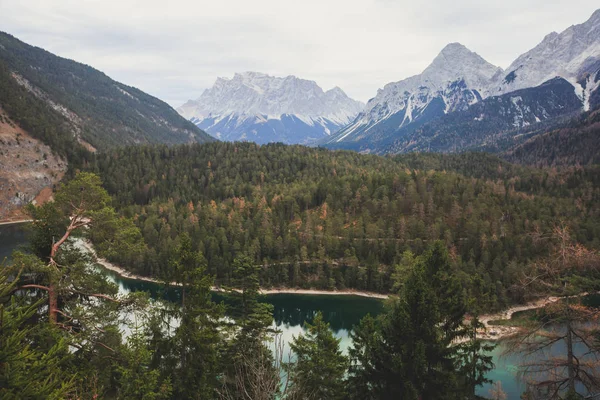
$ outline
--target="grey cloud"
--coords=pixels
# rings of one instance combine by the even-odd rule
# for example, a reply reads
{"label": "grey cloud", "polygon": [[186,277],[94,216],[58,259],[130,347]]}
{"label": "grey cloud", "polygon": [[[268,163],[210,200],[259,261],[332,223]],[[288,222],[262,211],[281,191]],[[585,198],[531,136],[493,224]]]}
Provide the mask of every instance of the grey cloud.
{"label": "grey cloud", "polygon": [[583,0],[560,1],[550,0],[517,1],[431,0],[422,2],[382,0],[309,0],[294,2],[284,0],[222,1],[148,0],[143,2],[131,0],[52,0],[0,0],[1,29],[55,53],[96,67],[115,79],[148,92],[176,106],[191,98],[196,98],[220,76],[232,76],[235,72],[254,70],[277,75],[291,74],[316,81],[325,89],[338,86],[357,99],[365,101],[374,96],[378,88],[391,81],[396,81],[420,72],[448,42],[459,41],[491,62],[504,68],[520,54],[537,44],[546,34],[586,20],[597,7],[597,1]]}

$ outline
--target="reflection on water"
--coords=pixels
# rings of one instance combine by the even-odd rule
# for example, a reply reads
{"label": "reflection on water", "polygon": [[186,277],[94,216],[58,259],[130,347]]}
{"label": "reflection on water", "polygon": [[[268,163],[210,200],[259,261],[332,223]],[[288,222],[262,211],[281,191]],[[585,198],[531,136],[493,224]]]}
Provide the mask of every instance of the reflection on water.
{"label": "reflection on water", "polygon": [[[274,327],[281,332],[284,341],[290,341],[293,335],[301,334],[305,322],[311,322],[315,314],[320,310],[336,336],[341,339],[341,346],[344,351],[351,345],[349,334],[354,326],[367,314],[377,315],[383,311],[383,301],[379,299],[356,296],[289,294],[282,293],[262,296],[260,300],[273,305]],[[128,293],[132,291],[145,291],[150,293],[151,297],[164,299],[174,302],[180,302],[180,290],[176,287],[168,287],[155,283],[136,280],[122,277],[111,271],[105,271],[112,281],[118,284],[120,293]],[[218,293],[212,293],[213,301],[228,304],[228,300],[225,295]]]}
{"label": "reflection on water", "polygon": [[[273,327],[280,331],[282,339],[285,344],[283,351],[287,357],[289,349],[288,343],[296,336],[302,333],[305,322],[311,322],[316,312],[321,311],[325,320],[330,326],[336,337],[340,339],[340,346],[345,354],[351,344],[350,333],[353,327],[367,314],[376,315],[382,312],[384,303],[381,299],[356,296],[289,294],[282,293],[262,296],[260,301],[272,304],[274,318]],[[176,287],[168,287],[156,283],[136,280],[122,277],[112,271],[106,270],[107,277],[119,285],[119,292],[124,294],[134,291],[146,291],[154,298],[165,299],[177,303],[181,301],[181,290]],[[215,302],[229,304],[227,296],[219,293],[213,293],[212,297]]]}
{"label": "reflection on water", "polygon": [[[317,311],[321,311],[337,337],[341,339],[341,348],[346,352],[351,343],[349,335],[353,327],[367,314],[376,315],[382,312],[383,306],[383,300],[354,296],[312,295],[284,294],[262,296],[262,301],[268,302],[274,306],[274,327],[280,330],[284,341],[288,342],[303,331],[303,325],[306,320],[310,322]],[[503,389],[507,394],[509,399],[518,399],[524,388],[516,381],[516,365],[522,360],[516,355],[501,357],[504,347],[500,346],[493,351],[496,368],[487,375],[493,381],[501,380]],[[154,298],[162,298],[175,302],[180,302],[180,290],[175,287],[168,287],[150,282],[138,281],[121,277],[108,270],[106,275],[118,284],[120,293],[127,293],[133,291],[147,291]],[[27,236],[26,231],[23,226],[0,226],[0,259],[9,256],[12,251],[20,245],[26,244]],[[217,302],[228,302],[222,294],[214,293],[212,298]],[[478,394],[484,396],[488,395],[489,385],[478,389]],[[286,349],[283,354],[288,354]]]}
{"label": "reflection on water", "polygon": [[274,306],[274,319],[277,326],[292,326],[303,325],[305,321],[312,321],[316,312],[321,311],[325,320],[330,324],[331,328],[336,334],[341,331],[350,331],[366,314],[377,315],[383,310],[383,301],[379,299],[368,298],[353,296],[309,295],[286,294],[267,295],[264,300]]}
{"label": "reflection on water", "polygon": [[10,258],[11,253],[18,248],[27,244],[27,236],[28,232],[24,224],[13,224],[9,225],[0,225],[0,264],[7,258]]}
{"label": "reflection on water", "polygon": [[[356,296],[289,294],[282,293],[261,296],[261,301],[272,304],[274,308],[274,320],[277,327],[285,327],[302,326],[306,321],[311,322],[317,311],[321,311],[325,319],[330,325],[334,333],[351,330],[366,314],[377,315],[383,310],[383,301],[379,299]],[[160,298],[175,302],[180,302],[180,290],[176,287],[166,287],[156,283],[124,278],[111,271],[106,271],[107,275],[119,285],[120,292],[125,293],[133,291],[147,291],[154,298]],[[226,295],[213,292],[213,301],[228,303]]]}

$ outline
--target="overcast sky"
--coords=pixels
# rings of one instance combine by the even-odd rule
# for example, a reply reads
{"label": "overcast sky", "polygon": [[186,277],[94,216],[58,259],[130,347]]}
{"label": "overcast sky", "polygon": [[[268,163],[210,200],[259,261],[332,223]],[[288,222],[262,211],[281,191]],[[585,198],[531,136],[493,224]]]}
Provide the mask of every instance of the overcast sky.
{"label": "overcast sky", "polygon": [[448,42],[460,42],[492,63],[505,68],[520,54],[535,46],[551,31],[562,31],[571,25],[584,22],[599,6],[598,0],[424,0],[420,1],[388,0],[189,0],[0,0],[0,28],[28,43],[42,47],[58,55],[91,65],[119,81],[139,88],[166,101],[176,108],[190,98],[196,98],[220,76],[231,77],[234,72],[257,71],[279,76],[292,75],[316,81],[324,90],[338,85],[352,97],[366,102],[383,85],[421,72]]}

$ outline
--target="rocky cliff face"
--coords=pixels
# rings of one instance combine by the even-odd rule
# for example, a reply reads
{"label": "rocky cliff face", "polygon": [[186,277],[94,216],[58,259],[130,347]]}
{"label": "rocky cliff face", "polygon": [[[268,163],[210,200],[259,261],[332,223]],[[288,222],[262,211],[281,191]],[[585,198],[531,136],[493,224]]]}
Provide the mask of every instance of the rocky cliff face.
{"label": "rocky cliff face", "polygon": [[26,218],[21,211],[21,207],[31,202],[42,203],[51,198],[53,186],[62,178],[67,168],[67,162],[54,154],[50,147],[33,138],[6,115],[0,107],[0,221],[15,220]]}

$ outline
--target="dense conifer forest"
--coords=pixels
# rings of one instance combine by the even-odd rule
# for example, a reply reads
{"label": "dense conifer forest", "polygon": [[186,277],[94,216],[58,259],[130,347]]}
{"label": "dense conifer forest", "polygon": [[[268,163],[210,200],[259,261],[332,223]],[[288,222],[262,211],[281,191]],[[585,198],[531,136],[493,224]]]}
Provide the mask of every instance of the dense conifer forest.
{"label": "dense conifer forest", "polygon": [[510,164],[492,155],[470,153],[449,155],[413,154],[394,157],[381,157],[278,144],[259,146],[249,143],[213,143],[208,145],[137,147],[122,148],[98,156],[92,170],[101,176],[120,213],[132,219],[141,232],[144,240],[143,250],[132,254],[122,252],[111,255],[113,260],[140,274],[156,277],[168,277],[168,261],[184,233],[192,238],[192,247],[206,258],[208,272],[214,276],[218,285],[231,285],[234,259],[239,252],[248,254],[254,264],[260,265],[260,286],[329,289],[354,289],[386,293],[392,290],[392,277],[409,257],[422,254],[431,242],[441,240],[449,249],[455,274],[471,295],[477,297],[482,310],[497,309],[525,299],[527,294],[513,288],[520,273],[529,263],[548,254],[548,240],[544,239],[558,221],[568,225],[579,243],[592,248],[600,247],[600,171],[598,167],[545,170]]}
{"label": "dense conifer forest", "polygon": [[306,333],[291,340],[295,358],[284,358],[280,350],[281,336],[271,328],[273,308],[259,301],[261,266],[255,264],[253,256],[238,250],[232,263],[228,306],[214,303],[209,294],[214,281],[203,253],[196,250],[191,236],[186,232],[179,235],[168,260],[169,279],[179,285],[182,292],[177,304],[164,301],[150,302],[144,293],[117,294],[117,289],[71,239],[91,234],[102,253],[134,253],[144,246],[139,231],[130,220],[121,218],[112,207],[110,197],[95,174],[80,173],[59,188],[54,201],[29,209],[33,220],[28,251],[18,251],[0,271],[0,396],[4,399],[248,399],[338,399],[431,398],[460,399],[473,398],[475,388],[486,381],[484,373],[492,368],[491,359],[482,353],[481,341],[474,335],[476,326],[464,319],[472,300],[462,288],[445,244],[439,241],[429,244],[419,257],[406,254],[403,260],[404,275],[394,278],[397,296],[387,304],[387,311],[377,318],[367,317],[354,334],[354,344],[347,357],[320,314],[316,314]]}
{"label": "dense conifer forest", "polygon": [[[421,120],[413,113],[429,96],[425,78],[413,94],[403,90],[384,100],[372,116],[393,116],[357,142],[338,141],[328,146],[386,154],[376,155],[295,145],[218,142],[161,100],[120,82],[89,66],[56,56],[0,31],[0,111],[6,124],[40,140],[69,164],[59,184],[46,183],[44,198],[25,206],[26,226],[12,242],[28,242],[0,262],[0,399],[106,400],[456,400],[507,399],[500,381],[492,382],[498,339],[506,353],[521,356],[510,368],[522,382],[520,399],[593,399],[600,394],[600,308],[592,302],[600,290],[600,71],[591,51],[584,51],[586,69],[575,92],[572,79],[557,77],[544,83],[484,99],[462,79],[448,85],[470,103],[461,112],[449,106],[453,100],[441,92],[421,109]],[[292,297],[294,318],[279,315],[275,305],[265,301],[263,289],[314,289],[377,297],[378,315],[368,315],[353,302],[353,322],[327,317],[327,307],[300,309]],[[106,260],[152,285],[153,293],[131,290],[110,277]],[[21,158],[20,132],[8,150],[22,180],[43,180]],[[571,27],[559,53],[569,53],[584,39],[580,25]],[[70,20],[85,21],[73,5],[65,16],[58,9],[47,25]],[[506,74],[502,86],[528,76],[522,65]],[[152,24],[152,36],[170,47],[177,31],[165,36]],[[115,24],[108,31],[111,41],[131,38]],[[305,323],[303,329],[279,331],[297,317]],[[243,17],[214,19],[225,28],[229,22],[242,26]],[[201,44],[188,48],[210,61]],[[38,11],[25,21],[33,31]],[[552,33],[541,42],[555,47],[554,37]],[[185,16],[197,26],[200,20],[191,13]],[[494,383],[486,398],[481,387]],[[10,185],[18,202],[24,195]],[[443,67],[441,82],[451,76]],[[219,36],[201,38],[207,44]],[[596,24],[585,36],[597,33]]]}
{"label": "dense conifer forest", "polygon": [[551,129],[544,133],[534,136],[529,140],[507,152],[506,156],[508,160],[515,162],[542,167],[551,166],[561,166],[578,165],[583,166],[600,164],[600,108],[583,114],[560,126],[555,129]]}
{"label": "dense conifer forest", "polygon": [[[33,219],[28,250],[15,253],[0,273],[0,398],[108,399],[321,399],[477,399],[476,393],[494,367],[489,351],[494,347],[479,336],[483,328],[477,315],[548,295],[571,296],[600,289],[600,170],[597,166],[545,169],[516,165],[489,154],[414,154],[386,157],[278,144],[263,146],[247,143],[212,143],[200,145],[125,147],[94,155],[57,187],[53,201],[27,209]],[[573,398],[575,393],[598,393],[597,364],[579,365],[579,345],[585,345],[587,357],[598,357],[596,312],[576,299],[544,308],[542,319],[568,328],[543,332],[535,317],[515,342],[514,351],[539,352],[548,343],[564,342],[567,352],[520,367],[528,378],[525,399]],[[352,343],[347,355],[319,313],[290,344],[294,357],[284,357],[281,334],[272,329],[273,308],[259,299],[261,287],[355,289],[391,294],[382,315],[364,318],[351,334]],[[177,302],[151,301],[145,293],[120,294],[77,243],[81,239],[90,239],[99,254],[131,271],[180,286]],[[224,290],[228,303],[214,303],[210,292],[215,284]],[[502,398],[502,388],[494,385],[491,398]],[[542,335],[547,341],[527,340]]]}

